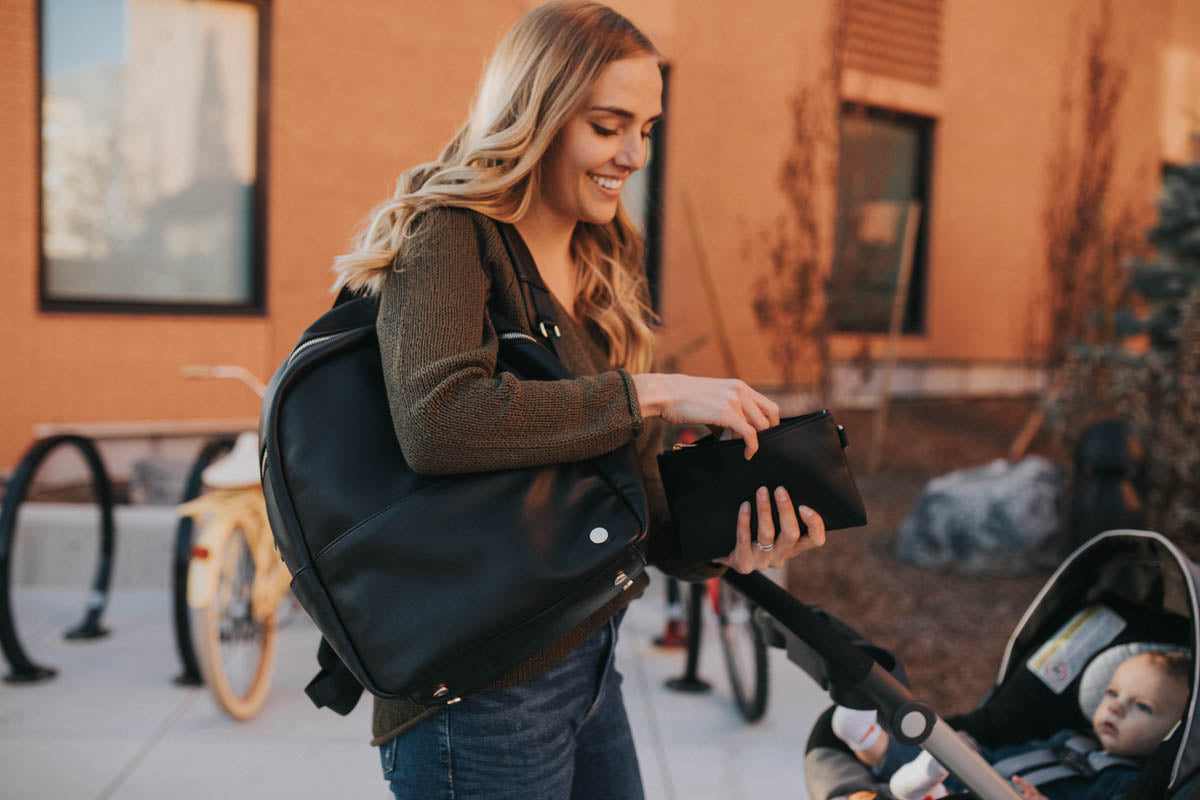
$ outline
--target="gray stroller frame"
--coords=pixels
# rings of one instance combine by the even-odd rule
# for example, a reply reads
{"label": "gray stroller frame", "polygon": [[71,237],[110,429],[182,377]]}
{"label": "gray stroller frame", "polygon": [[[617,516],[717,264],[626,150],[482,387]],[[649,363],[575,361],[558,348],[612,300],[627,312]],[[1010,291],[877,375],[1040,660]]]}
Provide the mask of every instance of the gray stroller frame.
{"label": "gray stroller frame", "polygon": [[[1155,640],[1184,645],[1195,654],[1200,635],[1200,569],[1162,535],[1140,531],[1112,531],[1099,535],[1068,556],[1039,592],[1010,637],[994,687],[976,711],[951,719],[953,727],[916,698],[905,685],[902,668],[887,651],[865,640],[843,622],[799,601],[761,575],[727,574],[724,578],[761,607],[757,613],[773,645],[786,648],[789,659],[802,668],[842,706],[877,709],[880,723],[901,743],[922,745],[969,789],[969,793],[955,796],[992,800],[1020,800],[1021,795],[954,732],[965,729],[985,744],[1012,743],[1045,737],[1064,727],[1079,729],[1087,724],[1075,698],[1079,678],[1075,677],[1067,691],[1052,692],[1025,668],[1026,659],[1076,611],[1100,601],[1119,608],[1128,624],[1114,643]],[[1122,800],[1183,800],[1200,797],[1200,732],[1195,722],[1200,659],[1194,659],[1189,705],[1179,726],[1152,756]],[[833,747],[815,729],[805,757],[806,778],[812,800],[841,800],[855,791],[868,790],[891,797],[846,747]],[[828,713],[816,724],[827,726]]]}

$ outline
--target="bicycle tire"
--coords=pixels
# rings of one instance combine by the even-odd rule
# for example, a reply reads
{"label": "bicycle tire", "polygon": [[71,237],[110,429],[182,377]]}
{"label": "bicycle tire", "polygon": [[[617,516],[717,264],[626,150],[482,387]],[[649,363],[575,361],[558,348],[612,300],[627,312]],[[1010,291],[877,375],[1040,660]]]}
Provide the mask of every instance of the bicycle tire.
{"label": "bicycle tire", "polygon": [[[175,679],[176,683],[186,685],[200,685],[203,681],[192,636],[191,612],[187,600],[190,557],[194,536],[196,521],[192,516],[179,517],[176,527],[174,555],[171,570],[172,616],[177,652],[182,668],[180,675]],[[202,473],[209,465],[229,452],[233,445],[233,437],[223,436],[206,443],[194,461],[189,471],[181,500],[182,504],[195,499],[205,491],[202,480]]]}
{"label": "bicycle tire", "polygon": [[212,523],[225,526],[219,534],[204,538],[210,549],[207,557],[218,571],[216,590],[207,607],[192,610],[193,631],[201,673],[217,705],[234,719],[247,720],[257,715],[264,705],[272,682],[276,649],[277,626],[274,614],[262,621],[253,620],[250,601],[255,572],[243,523],[235,519]]}
{"label": "bicycle tire", "polygon": [[768,700],[769,678],[766,641],[760,628],[753,618],[753,607],[745,597],[722,581],[719,585],[718,608],[718,623],[722,648],[732,691],[737,708],[747,722],[756,722],[765,715]]}

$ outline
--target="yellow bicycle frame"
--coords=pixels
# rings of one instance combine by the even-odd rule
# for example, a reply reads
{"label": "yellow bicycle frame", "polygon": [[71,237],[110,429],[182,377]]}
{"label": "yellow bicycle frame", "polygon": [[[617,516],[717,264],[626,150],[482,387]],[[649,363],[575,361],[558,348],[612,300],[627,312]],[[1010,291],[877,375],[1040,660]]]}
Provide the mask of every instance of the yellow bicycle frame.
{"label": "yellow bicycle frame", "polygon": [[276,551],[267,520],[262,494],[257,488],[253,490],[241,489],[214,491],[179,506],[179,516],[191,516],[196,520],[199,533],[194,540],[188,575],[188,606],[194,609],[207,608],[215,599],[221,566],[213,561],[212,554],[224,552],[225,539],[239,528],[244,532],[255,568],[252,592],[252,615],[261,622],[274,612],[287,589],[289,576]]}

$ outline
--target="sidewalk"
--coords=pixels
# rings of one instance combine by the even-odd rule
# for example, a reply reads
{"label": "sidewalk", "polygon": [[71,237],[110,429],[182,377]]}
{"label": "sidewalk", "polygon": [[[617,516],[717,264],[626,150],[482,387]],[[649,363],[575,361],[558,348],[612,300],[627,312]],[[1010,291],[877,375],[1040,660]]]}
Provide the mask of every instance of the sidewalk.
{"label": "sidewalk", "polygon": [[[13,595],[21,639],[32,660],[59,669],[56,680],[31,686],[0,683],[0,796],[14,800],[77,798],[91,800],[250,798],[388,798],[374,749],[369,747],[370,701],[365,698],[348,718],[312,708],[301,689],[315,671],[316,630],[302,616],[283,630],[273,692],[261,716],[247,723],[233,723],[218,710],[204,689],[180,688],[170,681],[178,671],[165,589],[121,589],[114,593],[104,619],[111,636],[84,644],[65,642],[60,634],[82,615],[84,590],[18,586]],[[683,672],[683,653],[655,649],[650,641],[662,628],[664,582],[658,574],[646,596],[633,605],[622,626],[618,657],[648,800],[805,798],[801,760],[808,730],[829,699],[778,650],[771,650],[771,696],[766,718],[755,726],[744,725],[731,702],[714,625],[707,623],[699,673],[714,685],[711,695],[680,695],[663,688],[664,680]]]}

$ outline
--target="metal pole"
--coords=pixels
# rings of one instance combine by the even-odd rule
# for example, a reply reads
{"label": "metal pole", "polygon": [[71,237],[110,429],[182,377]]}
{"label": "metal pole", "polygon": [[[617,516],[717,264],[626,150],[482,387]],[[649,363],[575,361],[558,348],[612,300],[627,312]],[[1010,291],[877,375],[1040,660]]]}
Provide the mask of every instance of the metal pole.
{"label": "metal pole", "polygon": [[885,347],[884,366],[881,378],[879,404],[875,414],[868,463],[868,473],[875,474],[881,465],[891,394],[891,381],[897,357],[896,350],[902,327],[907,300],[912,266],[921,211],[921,203],[913,201],[908,204],[897,281],[893,297],[888,336]]}
{"label": "metal pole", "polygon": [[697,675],[702,626],[702,602],[705,595],[705,583],[691,583],[689,587],[688,624],[688,636],[685,671],[682,676],[665,681],[667,688],[677,691],[691,693],[704,693],[711,690],[711,686]]}

